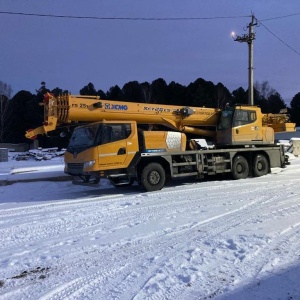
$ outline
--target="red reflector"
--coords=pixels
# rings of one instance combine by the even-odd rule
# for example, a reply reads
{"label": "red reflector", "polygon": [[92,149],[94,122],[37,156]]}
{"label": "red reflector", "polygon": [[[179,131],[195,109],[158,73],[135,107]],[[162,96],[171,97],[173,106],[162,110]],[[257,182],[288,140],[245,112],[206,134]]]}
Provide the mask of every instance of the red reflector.
{"label": "red reflector", "polygon": [[[30,137],[29,139],[33,140],[37,138],[36,134],[35,136]],[[26,131],[29,132],[33,131],[33,129],[29,129],[29,130]]]}

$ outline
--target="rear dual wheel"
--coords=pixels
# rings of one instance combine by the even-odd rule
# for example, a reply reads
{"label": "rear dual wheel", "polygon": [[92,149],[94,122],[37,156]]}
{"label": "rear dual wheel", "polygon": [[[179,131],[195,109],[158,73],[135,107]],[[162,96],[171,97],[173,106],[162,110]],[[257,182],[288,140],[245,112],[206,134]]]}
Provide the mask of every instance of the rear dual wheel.
{"label": "rear dual wheel", "polygon": [[[238,155],[234,158],[232,169],[232,172],[234,179],[244,179],[248,177],[250,172],[249,164],[247,160],[244,156]],[[268,160],[266,156],[262,154],[259,154],[254,157],[252,167],[253,176],[258,177],[268,174],[269,170],[269,164]]]}
{"label": "rear dual wheel", "polygon": [[244,156],[238,155],[234,158],[232,168],[232,172],[234,179],[244,179],[248,177],[249,175],[249,164],[247,160]]}
{"label": "rear dual wheel", "polygon": [[269,170],[269,163],[265,155],[261,154],[257,154],[259,155],[256,155],[253,161],[253,174],[256,178],[257,177],[263,176],[268,174]]}

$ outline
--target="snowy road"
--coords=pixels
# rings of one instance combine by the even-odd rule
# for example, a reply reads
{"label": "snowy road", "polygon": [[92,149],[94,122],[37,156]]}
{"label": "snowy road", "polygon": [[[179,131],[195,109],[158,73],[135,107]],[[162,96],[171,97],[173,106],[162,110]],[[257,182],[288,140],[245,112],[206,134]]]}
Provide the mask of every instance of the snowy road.
{"label": "snowy road", "polygon": [[299,276],[300,272],[300,159],[297,158],[286,168],[263,177],[243,180],[225,180],[198,182],[189,181],[185,184],[181,181],[158,192],[143,193],[135,186],[128,188],[111,188],[107,186],[97,189],[72,185],[69,181],[61,182],[39,182],[21,183],[0,187],[0,299],[210,299],[300,299]]}

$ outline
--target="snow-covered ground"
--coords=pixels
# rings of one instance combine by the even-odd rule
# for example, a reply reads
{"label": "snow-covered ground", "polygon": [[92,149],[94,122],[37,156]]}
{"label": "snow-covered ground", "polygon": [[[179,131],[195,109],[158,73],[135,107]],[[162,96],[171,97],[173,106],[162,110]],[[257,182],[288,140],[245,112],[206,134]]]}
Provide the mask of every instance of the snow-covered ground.
{"label": "snow-covered ground", "polygon": [[[18,161],[0,162],[0,178],[16,183],[0,186],[0,299],[132,299],[136,300],[153,299],[234,299],[300,299],[300,158],[291,156],[291,164],[284,169],[275,169],[267,176],[242,180],[178,181],[158,192],[142,193],[137,186],[126,188],[113,188],[104,180],[99,188],[73,186],[70,180],[62,181],[49,180],[54,176],[63,176],[63,158],[59,157],[48,161]],[[30,181],[35,178],[44,180]]]}

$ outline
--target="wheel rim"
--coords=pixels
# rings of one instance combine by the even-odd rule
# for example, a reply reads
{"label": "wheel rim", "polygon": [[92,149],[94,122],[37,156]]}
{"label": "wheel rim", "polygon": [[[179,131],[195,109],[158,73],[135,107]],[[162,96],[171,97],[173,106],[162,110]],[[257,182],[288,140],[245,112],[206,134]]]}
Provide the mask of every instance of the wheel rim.
{"label": "wheel rim", "polygon": [[155,185],[159,183],[161,178],[160,174],[158,173],[160,172],[155,171],[151,171],[149,174],[148,178],[149,182],[151,185]]}
{"label": "wheel rim", "polygon": [[243,166],[240,164],[239,164],[236,166],[236,170],[238,174],[241,174],[243,171]]}
{"label": "wheel rim", "polygon": [[262,171],[264,169],[264,165],[261,161],[257,163],[257,167],[258,171]]}

